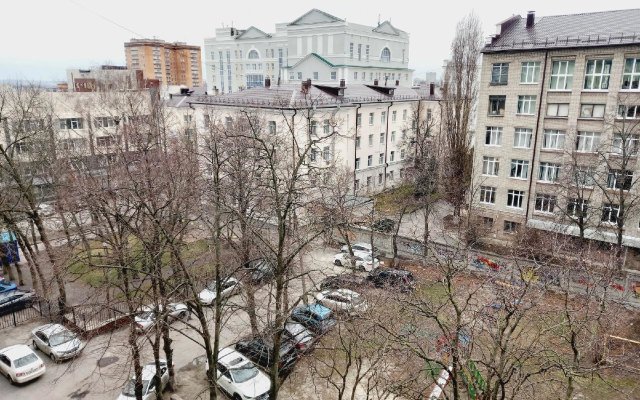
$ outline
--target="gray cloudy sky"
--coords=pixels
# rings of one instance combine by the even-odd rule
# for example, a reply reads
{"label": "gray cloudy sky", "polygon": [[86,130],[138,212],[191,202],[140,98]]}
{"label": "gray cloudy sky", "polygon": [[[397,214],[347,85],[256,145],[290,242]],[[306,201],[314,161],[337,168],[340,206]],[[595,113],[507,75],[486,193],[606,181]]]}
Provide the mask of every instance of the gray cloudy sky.
{"label": "gray cloudy sky", "polygon": [[124,42],[137,35],[160,38],[169,41],[182,41],[202,46],[204,38],[214,36],[214,30],[224,24],[242,28],[254,25],[267,32],[275,31],[274,23],[291,21],[313,8],[318,8],[338,17],[362,24],[375,25],[379,15],[382,20],[390,19],[393,25],[411,34],[410,67],[416,70],[416,75],[431,70],[440,72],[441,61],[447,57],[456,22],[469,12],[475,11],[482,21],[486,37],[495,32],[495,23],[513,14],[525,15],[528,9],[534,8],[537,16],[563,14],[639,7],[638,0],[612,0],[608,2],[540,0],[529,3],[499,0],[489,2],[468,0],[428,2],[365,0],[330,0],[318,1],[300,0],[283,2],[246,0],[239,1],[193,0],[189,1],[163,0],[3,0],[3,17],[0,27],[2,42],[0,49],[0,79],[22,79],[48,81],[63,80],[66,67],[86,67],[103,63],[124,64]]}

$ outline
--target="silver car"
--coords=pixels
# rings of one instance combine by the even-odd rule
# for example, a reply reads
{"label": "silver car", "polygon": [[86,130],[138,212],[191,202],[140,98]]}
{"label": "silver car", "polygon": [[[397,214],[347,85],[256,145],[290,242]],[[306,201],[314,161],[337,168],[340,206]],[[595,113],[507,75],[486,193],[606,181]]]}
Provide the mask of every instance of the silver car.
{"label": "silver car", "polygon": [[60,324],[47,324],[32,330],[32,337],[33,347],[38,349],[50,357],[52,361],[56,362],[73,358],[79,355],[85,347],[86,343],[82,341],[76,334]]}
{"label": "silver car", "polygon": [[[147,331],[156,324],[157,317],[156,313],[153,308],[154,307],[146,306],[141,308],[140,312],[135,317],[135,326],[137,331],[142,333]],[[183,303],[169,303],[167,306],[167,310],[169,319],[180,319],[187,320],[190,316],[190,311],[187,305]],[[161,312],[161,306],[158,306],[158,307]]]}
{"label": "silver car", "polygon": [[[156,387],[159,386],[161,393],[167,385],[169,378],[167,364],[166,360],[160,358],[159,362],[160,368],[160,380],[156,375],[156,366],[154,362],[144,365],[142,369],[142,400],[157,400],[156,391]],[[136,381],[135,376],[128,380],[120,395],[118,396],[118,400],[136,399],[135,386]]]}

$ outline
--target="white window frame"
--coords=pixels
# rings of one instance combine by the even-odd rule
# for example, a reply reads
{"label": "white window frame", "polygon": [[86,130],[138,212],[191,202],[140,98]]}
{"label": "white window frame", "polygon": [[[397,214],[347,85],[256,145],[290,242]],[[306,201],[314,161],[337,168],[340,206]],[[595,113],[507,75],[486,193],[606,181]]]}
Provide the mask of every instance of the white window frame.
{"label": "white window frame", "polygon": [[580,109],[580,118],[597,119],[603,119],[605,115],[606,108],[606,104],[592,104],[582,103]]}
{"label": "white window frame", "polygon": [[535,115],[536,111],[537,95],[519,95],[518,100],[516,114],[521,115]]}
{"label": "white window frame", "polygon": [[569,111],[569,103],[547,103],[547,109],[546,116],[549,117],[567,118]]}
{"label": "white window frame", "polygon": [[561,165],[559,164],[547,162],[540,162],[538,171],[539,173],[538,180],[541,182],[557,182],[559,176]]}
{"label": "white window frame", "polygon": [[538,84],[540,75],[540,61],[528,61],[526,62],[522,62],[521,67],[521,77],[520,84]]}
{"label": "white window frame", "polygon": [[368,155],[367,158],[367,167],[371,167],[373,164],[373,155]]}
{"label": "white window frame", "polygon": [[509,63],[503,62],[501,63],[493,63],[491,71],[491,82],[490,80],[491,85],[507,85],[508,81]]}
{"label": "white window frame", "polygon": [[589,201],[585,199],[575,198],[570,198],[567,204],[567,215],[573,218],[579,218],[581,213],[583,218],[587,217],[589,206]]}
{"label": "white window frame", "polygon": [[640,105],[618,105],[618,111],[617,118],[622,119],[640,119]]}
{"label": "white window frame", "polygon": [[633,57],[631,58],[625,58],[625,61],[623,69],[622,90],[629,91],[635,91],[640,90],[640,57]]}
{"label": "white window frame", "polygon": [[492,126],[487,126],[485,134],[485,146],[501,146],[503,129],[502,127]]}
{"label": "white window frame", "polygon": [[510,166],[510,173],[508,177],[518,179],[528,179],[529,165],[530,164],[529,160],[512,159]]}
{"label": "white window frame", "polygon": [[481,186],[480,189],[480,203],[485,204],[495,204],[496,200],[497,187],[485,186]]}
{"label": "white window frame", "polygon": [[564,148],[566,136],[566,132],[561,130],[545,129],[543,135],[542,150],[563,150]]}
{"label": "white window frame", "polygon": [[577,152],[592,153],[597,151],[599,147],[600,143],[601,133],[596,132],[579,131],[576,138],[576,143],[575,148]]}
{"label": "white window frame", "polygon": [[379,160],[378,164],[380,165],[384,163],[384,153],[379,153]]}
{"label": "white window frame", "polygon": [[483,161],[482,174],[488,176],[498,176],[499,170],[499,160],[497,157],[483,156]]}
{"label": "white window frame", "polygon": [[371,127],[374,123],[374,113],[372,112],[370,113],[369,114],[369,124]]}
{"label": "white window frame", "polygon": [[[488,116],[504,116],[506,107],[506,95],[490,95],[489,98]],[[494,107],[495,104],[498,107]]]}
{"label": "white window frame", "polygon": [[557,206],[557,196],[553,195],[540,193],[536,193],[535,201],[534,206],[534,210],[538,212],[552,214]]}
{"label": "white window frame", "polygon": [[504,220],[503,226],[503,230],[505,233],[512,234],[516,233],[520,229],[521,225],[520,223],[514,221]]}
{"label": "white window frame", "polygon": [[583,89],[586,90],[599,91],[608,90],[612,64],[612,59],[589,59],[585,65],[585,76]]}
{"label": "white window frame", "polygon": [[516,148],[528,149],[531,148],[533,130],[529,128],[515,128],[514,133],[514,140],[513,147]]}
{"label": "white window frame", "polygon": [[[640,148],[640,135],[635,135],[627,134],[624,141],[624,145],[626,156],[636,156]],[[612,153],[622,155],[623,153],[623,142],[622,135],[616,133],[612,141]]]}
{"label": "white window frame", "polygon": [[572,89],[573,81],[573,76],[575,69],[575,60],[557,60],[552,62],[552,68],[549,81],[550,83],[550,91],[566,91]]}
{"label": "white window frame", "polygon": [[521,190],[507,189],[507,207],[521,209],[523,205],[525,196],[525,192]]}
{"label": "white window frame", "polygon": [[629,170],[624,170],[626,171],[615,169],[609,169],[607,177],[607,189],[613,189],[618,190],[622,188],[624,192],[630,190],[633,185],[633,171]]}
{"label": "white window frame", "polygon": [[617,224],[618,219],[619,217],[620,207],[618,204],[608,203],[604,203],[602,209],[601,221],[606,223]]}

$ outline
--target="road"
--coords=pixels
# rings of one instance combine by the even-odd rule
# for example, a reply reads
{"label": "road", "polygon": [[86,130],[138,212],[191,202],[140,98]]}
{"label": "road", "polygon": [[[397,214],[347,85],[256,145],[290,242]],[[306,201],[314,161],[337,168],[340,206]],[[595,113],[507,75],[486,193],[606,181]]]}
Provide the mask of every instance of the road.
{"label": "road", "polygon": [[[46,365],[47,373],[33,382],[18,386],[11,386],[7,379],[0,376],[0,398],[16,400],[51,399],[116,399],[131,371],[127,341],[128,333],[125,327],[112,333],[100,335],[90,340],[80,357],[70,362],[56,364],[37,350]],[[177,370],[192,364],[195,358],[204,354],[204,350],[199,343],[199,336],[182,322],[178,321],[172,324],[175,365]],[[339,250],[321,248],[310,251],[304,258],[304,264],[307,269],[310,280],[317,283],[326,276],[345,272],[345,269],[332,265],[333,257]],[[226,321],[221,332],[221,344],[225,346],[233,343],[250,332],[248,316],[244,311],[235,309]],[[1,331],[0,348],[19,343],[31,344],[30,331],[44,322],[36,322]],[[256,302],[262,306],[258,310],[259,318],[264,318],[269,311],[266,305],[273,303],[269,301],[269,286],[264,286],[256,292]],[[146,342],[143,351],[143,362],[149,362],[153,360],[150,346],[144,337],[140,338]],[[290,289],[292,294],[298,296],[302,294],[301,279],[292,282]],[[237,295],[230,299],[231,306],[244,304],[243,295]],[[193,316],[188,323],[197,324],[197,320]],[[208,318],[213,321],[213,313],[209,312]]]}

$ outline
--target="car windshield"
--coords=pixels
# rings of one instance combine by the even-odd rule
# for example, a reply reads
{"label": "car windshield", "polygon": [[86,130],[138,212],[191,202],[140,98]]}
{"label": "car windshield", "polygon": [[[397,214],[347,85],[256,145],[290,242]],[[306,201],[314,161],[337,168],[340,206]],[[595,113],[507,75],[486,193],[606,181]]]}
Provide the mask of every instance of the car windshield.
{"label": "car windshield", "polygon": [[[130,379],[125,386],[122,393],[126,396],[131,397],[135,397],[135,379]],[[143,380],[143,388],[142,393],[143,395],[147,392],[149,384],[150,384],[150,380]]]}
{"label": "car windshield", "polygon": [[20,368],[28,365],[38,361],[38,357],[34,354],[32,353],[17,359],[13,362],[16,368]]}
{"label": "car windshield", "polygon": [[18,295],[14,295],[10,296],[7,296],[3,298],[0,298],[0,305],[3,304],[8,303],[17,299],[21,296]]}
{"label": "car windshield", "polygon": [[233,378],[234,382],[240,383],[245,382],[255,377],[259,373],[256,367],[250,364],[248,364],[243,367],[231,369],[229,370]]}
{"label": "car windshield", "polygon": [[75,339],[75,334],[70,331],[65,330],[65,331],[60,332],[55,334],[50,337],[49,342],[51,346],[57,346],[66,343]]}
{"label": "car windshield", "polygon": [[216,290],[216,281],[212,282],[206,286],[206,289],[210,291],[215,292]]}
{"label": "car windshield", "polygon": [[138,317],[143,320],[148,320],[153,318],[153,311],[146,311],[138,314]]}

